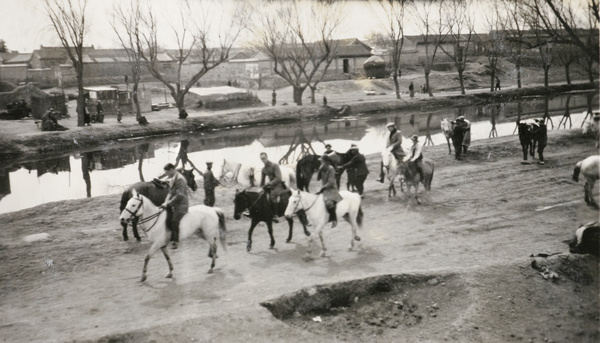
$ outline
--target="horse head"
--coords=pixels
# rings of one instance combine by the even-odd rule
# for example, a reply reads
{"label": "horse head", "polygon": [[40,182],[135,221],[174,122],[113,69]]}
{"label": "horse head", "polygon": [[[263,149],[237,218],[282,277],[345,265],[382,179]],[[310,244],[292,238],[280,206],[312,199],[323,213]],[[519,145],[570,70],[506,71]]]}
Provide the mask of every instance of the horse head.
{"label": "horse head", "polygon": [[195,176],[193,173],[193,169],[188,170],[182,169],[181,174],[185,177],[188,187],[189,187],[193,190],[191,191],[196,191],[197,189],[197,185],[195,181]]}
{"label": "horse head", "polygon": [[241,218],[241,214],[249,207],[248,199],[249,200],[245,190],[242,191],[236,190],[236,194],[234,200],[234,219],[238,220]]}
{"label": "horse head", "polygon": [[121,214],[119,218],[122,223],[130,222],[133,218],[133,217],[137,217],[140,212],[143,205],[143,199],[141,195],[134,189],[132,189],[132,196],[127,203]]}
{"label": "horse head", "polygon": [[284,213],[285,217],[290,218],[297,212],[297,211],[305,209],[302,207],[301,200],[301,191],[299,190],[293,190],[295,191],[290,191],[290,197],[289,197],[287,206]]}

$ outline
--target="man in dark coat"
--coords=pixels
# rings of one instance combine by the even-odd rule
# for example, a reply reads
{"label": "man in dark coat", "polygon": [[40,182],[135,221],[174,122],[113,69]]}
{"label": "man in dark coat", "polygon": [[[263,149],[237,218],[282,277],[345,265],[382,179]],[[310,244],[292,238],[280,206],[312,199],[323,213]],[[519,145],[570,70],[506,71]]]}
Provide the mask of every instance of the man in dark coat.
{"label": "man in dark coat", "polygon": [[207,167],[207,171],[203,175],[204,179],[204,183],[205,197],[204,203],[206,206],[213,207],[215,203],[215,188],[220,185],[219,181],[215,178],[212,172],[212,168],[213,162],[206,162]]}
{"label": "man in dark coat", "polygon": [[353,182],[358,191],[359,195],[363,198],[364,184],[369,172],[367,167],[366,162],[365,156],[359,153],[359,149],[356,144],[352,144],[350,150],[353,155],[352,159],[347,163],[340,167],[343,169],[354,169],[354,178]]}
{"label": "man in dark coat", "polygon": [[332,223],[332,228],[335,228],[337,225],[336,204],[343,200],[343,199],[339,193],[335,176],[336,173],[331,160],[326,154],[321,157],[321,165],[317,179],[320,179],[322,183],[322,188],[315,194],[323,194],[326,206],[327,209],[330,215],[330,220]]}
{"label": "man in dark coat", "polygon": [[[285,185],[283,182],[281,171],[279,165],[270,161],[266,153],[262,152],[260,155],[261,160],[264,164],[261,175],[261,183],[260,185],[267,194],[273,210],[277,214],[273,221],[278,222],[276,218],[279,211],[278,205],[280,197],[286,190]],[[269,182],[267,184],[266,181],[267,176],[269,178]]]}
{"label": "man in dark coat", "polygon": [[171,240],[173,243],[172,248],[177,249],[179,238],[179,224],[184,215],[188,212],[189,202],[188,203],[187,184],[186,178],[176,171],[174,164],[168,163],[164,168],[165,173],[170,179],[170,187],[168,195],[164,202],[160,207],[167,210],[167,224],[172,233]]}

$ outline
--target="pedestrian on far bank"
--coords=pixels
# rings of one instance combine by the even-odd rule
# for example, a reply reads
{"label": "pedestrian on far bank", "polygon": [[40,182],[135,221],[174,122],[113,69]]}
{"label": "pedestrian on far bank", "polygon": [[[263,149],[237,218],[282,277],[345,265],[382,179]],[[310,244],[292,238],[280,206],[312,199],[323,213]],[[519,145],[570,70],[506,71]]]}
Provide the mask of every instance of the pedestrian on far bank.
{"label": "pedestrian on far bank", "polygon": [[84,126],[86,125],[91,126],[91,116],[87,108],[87,106],[84,106],[83,110],[84,112]]}
{"label": "pedestrian on far bank", "polygon": [[412,81],[409,86],[409,93],[411,98],[414,97],[414,85]]}
{"label": "pedestrian on far bank", "polygon": [[323,106],[326,107],[328,102],[327,103],[327,99],[325,95],[323,98]]}
{"label": "pedestrian on far bank", "polygon": [[277,95],[275,89],[273,89],[272,96],[272,106],[275,106],[276,105],[276,101]]}
{"label": "pedestrian on far bank", "polygon": [[500,91],[501,89],[500,85],[500,81],[498,77],[496,77],[495,91]]}
{"label": "pedestrian on far bank", "polygon": [[205,196],[204,203],[206,206],[213,207],[216,201],[215,196],[215,188],[220,185],[219,181],[215,178],[212,172],[212,168],[213,162],[206,162],[207,167],[207,171],[203,174],[204,180],[204,184]]}
{"label": "pedestrian on far bank", "polygon": [[120,123],[121,123],[122,117],[122,113],[120,109],[117,109],[117,122]]}

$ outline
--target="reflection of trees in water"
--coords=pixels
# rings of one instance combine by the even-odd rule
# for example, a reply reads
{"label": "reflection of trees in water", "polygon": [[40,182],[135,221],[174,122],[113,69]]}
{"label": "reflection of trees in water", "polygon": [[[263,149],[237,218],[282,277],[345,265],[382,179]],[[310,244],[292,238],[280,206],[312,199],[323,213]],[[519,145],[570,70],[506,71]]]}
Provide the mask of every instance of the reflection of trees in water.
{"label": "reflection of trees in water", "polygon": [[492,125],[491,132],[490,130],[489,138],[498,137],[498,135],[496,127],[497,119],[500,115],[500,111],[502,110],[503,104],[493,104],[495,105],[490,105],[490,121]]}
{"label": "reflection of trees in water", "polygon": [[586,95],[587,107],[587,111],[586,115],[583,120],[581,126],[582,128],[588,117],[589,116],[591,120],[593,117],[593,99],[595,95],[594,93],[590,93]]}
{"label": "reflection of trees in water", "polygon": [[143,144],[142,144],[137,147],[138,163],[138,169],[140,180],[140,181],[144,182],[145,181],[142,168],[143,166],[143,159],[147,157],[150,144],[149,143],[145,143]]}
{"label": "reflection of trees in water", "polygon": [[57,173],[65,171],[70,171],[70,163],[69,156],[63,156],[63,157],[48,159],[40,161],[29,163],[25,163],[23,166],[30,171],[34,169],[37,171],[37,178],[47,173],[59,174]]}
{"label": "reflection of trees in water", "polygon": [[426,125],[426,136],[425,140],[424,145],[434,145],[434,144],[431,137],[430,126],[433,113],[430,113],[427,118]]}
{"label": "reflection of trees in water", "polygon": [[569,123],[569,129],[572,128],[572,122],[570,112],[570,105],[571,95],[567,95],[565,110],[565,112],[558,125],[559,129],[562,123],[563,127],[564,128],[566,129],[567,120]]}
{"label": "reflection of trees in water", "polygon": [[11,194],[10,179],[10,173],[15,171],[19,169],[18,165],[13,167],[0,169],[0,199],[9,194]]}
{"label": "reflection of trees in water", "polygon": [[194,164],[188,157],[188,150],[189,144],[190,144],[188,140],[182,140],[180,143],[180,147],[176,158],[175,167],[178,167],[180,160],[182,164],[182,168],[185,169],[185,165],[188,163],[192,166],[193,170],[195,170],[201,175],[203,174],[202,173]]}
{"label": "reflection of trees in water", "polygon": [[549,103],[550,97],[548,96],[546,96],[544,100],[544,115],[543,120],[544,118],[544,123],[550,123],[551,125],[551,129],[554,129],[554,125],[552,119],[549,114]]}
{"label": "reflection of trees in water", "polygon": [[81,166],[82,170],[83,178],[86,184],[86,195],[88,198],[91,197],[91,186],[90,171],[94,169],[94,156],[92,152],[86,152],[88,153],[83,153],[81,156]]}
{"label": "reflection of trees in water", "polygon": [[[290,147],[284,156],[279,160],[279,164],[290,164],[294,162],[299,160],[307,155],[316,154],[311,144],[311,140],[316,140],[324,144],[324,142],[319,136],[315,125],[311,136],[308,140],[301,129],[296,130],[291,142]],[[328,132],[328,128],[326,123],[324,130],[324,132]]]}

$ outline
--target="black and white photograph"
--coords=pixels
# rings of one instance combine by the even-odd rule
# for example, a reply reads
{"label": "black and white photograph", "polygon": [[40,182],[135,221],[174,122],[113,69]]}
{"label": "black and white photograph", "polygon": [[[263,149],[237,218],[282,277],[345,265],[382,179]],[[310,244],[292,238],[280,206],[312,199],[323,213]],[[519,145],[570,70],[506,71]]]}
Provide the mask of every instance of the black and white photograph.
{"label": "black and white photograph", "polygon": [[301,342],[512,342],[519,343],[600,342],[600,197],[599,0],[0,0],[0,342]]}

